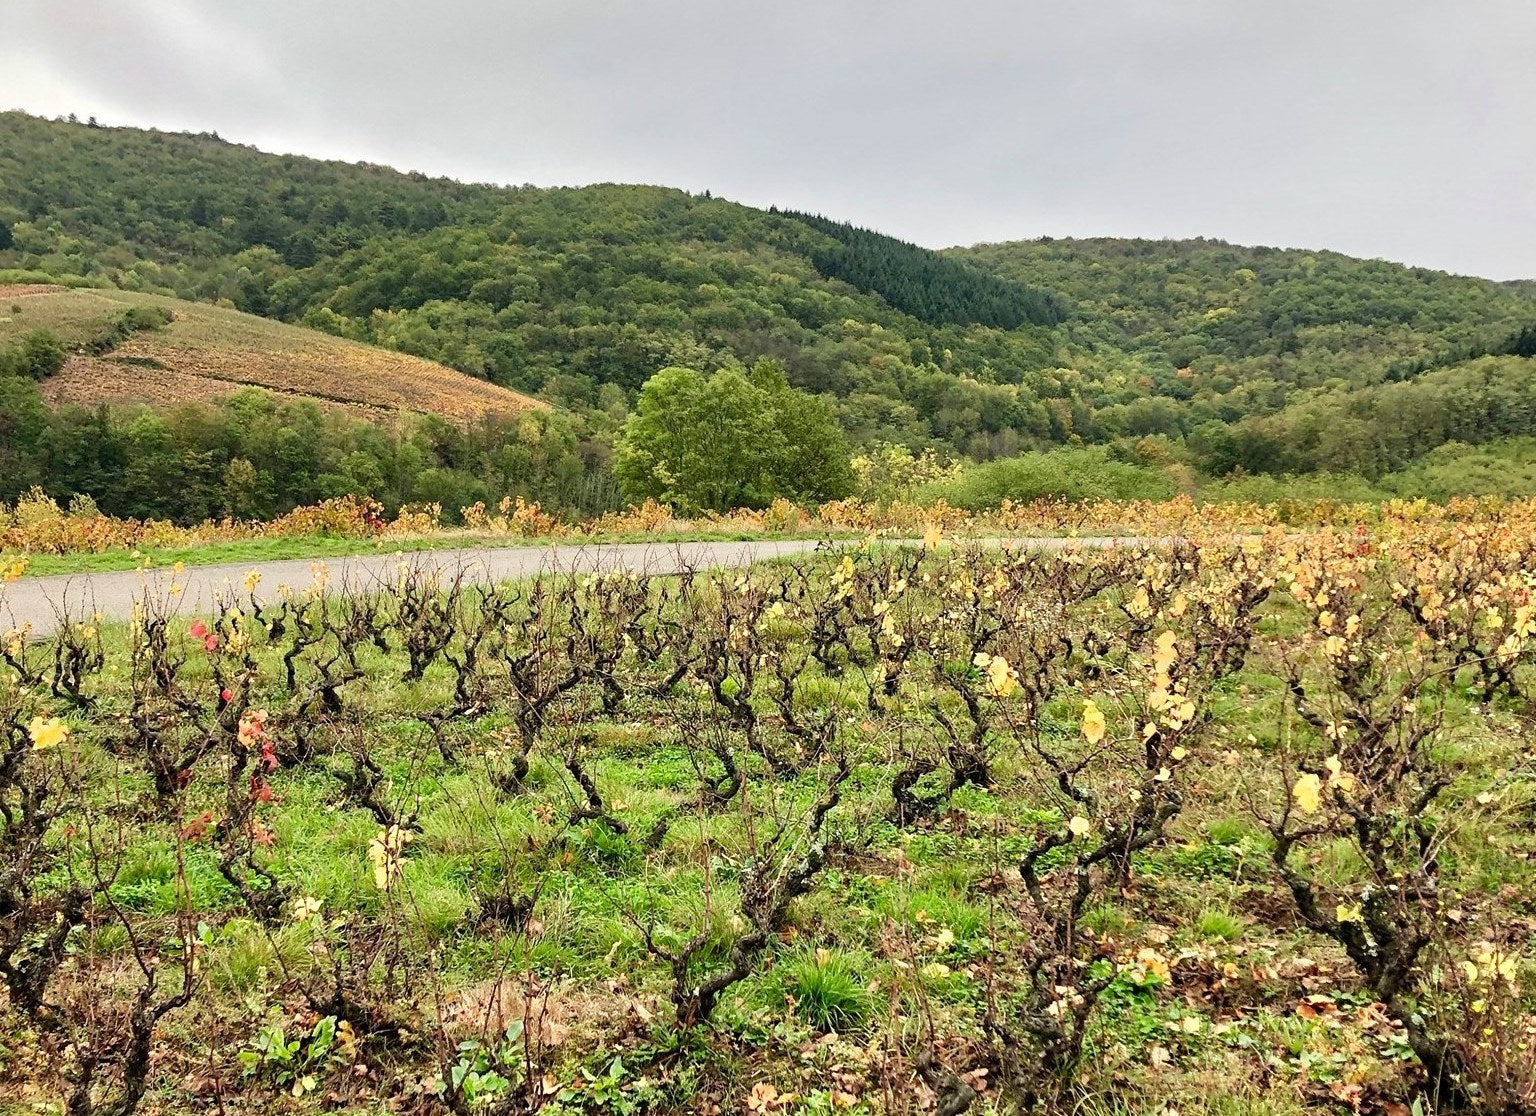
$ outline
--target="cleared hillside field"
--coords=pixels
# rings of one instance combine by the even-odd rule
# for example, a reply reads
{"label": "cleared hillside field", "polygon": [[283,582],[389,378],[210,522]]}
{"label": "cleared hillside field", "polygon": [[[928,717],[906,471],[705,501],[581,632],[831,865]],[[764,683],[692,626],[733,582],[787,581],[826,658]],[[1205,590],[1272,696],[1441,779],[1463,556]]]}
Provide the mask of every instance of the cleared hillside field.
{"label": "cleared hillside field", "polygon": [[268,320],[221,307],[132,292],[27,285],[0,288],[0,347],[32,329],[50,329],[71,349],[87,346],[107,332],[114,317],[132,306],[159,306],[170,311],[173,320],[164,328],[139,332],[104,353],[73,352],[63,369],[43,383],[43,396],[52,404],[147,403],[157,405],[212,399],[250,385],[378,415],[404,411],[438,414],[465,423],[489,413],[545,407],[533,399],[423,359]]}

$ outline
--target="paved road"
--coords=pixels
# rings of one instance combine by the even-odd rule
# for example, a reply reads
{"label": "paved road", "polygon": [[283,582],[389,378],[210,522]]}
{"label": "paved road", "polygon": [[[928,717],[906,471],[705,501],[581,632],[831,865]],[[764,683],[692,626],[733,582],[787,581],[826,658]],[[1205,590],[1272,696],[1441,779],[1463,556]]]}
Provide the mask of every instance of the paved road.
{"label": "paved road", "polygon": [[[688,569],[740,567],[758,560],[809,552],[818,545],[815,539],[785,540],[613,544],[600,543],[458,549],[323,559],[332,587],[347,585],[368,586],[397,573],[401,561],[453,575],[462,570],[468,580],[485,583],[558,572],[607,572],[623,569],[662,574]],[[51,633],[61,613],[76,618],[98,613],[108,620],[129,619],[135,599],[147,592],[165,592],[173,580],[182,587],[176,610],[184,616],[206,613],[221,590],[240,587],[251,569],[261,571],[258,598],[268,598],[284,585],[301,590],[309,587],[322,560],[300,559],[187,568],[174,577],[171,570],[101,572],[28,578],[0,587],[0,631],[30,625],[33,636]],[[1013,540],[1026,545],[1059,548],[1066,539]],[[1076,541],[1088,546],[1107,546],[1117,540],[1087,537]]]}

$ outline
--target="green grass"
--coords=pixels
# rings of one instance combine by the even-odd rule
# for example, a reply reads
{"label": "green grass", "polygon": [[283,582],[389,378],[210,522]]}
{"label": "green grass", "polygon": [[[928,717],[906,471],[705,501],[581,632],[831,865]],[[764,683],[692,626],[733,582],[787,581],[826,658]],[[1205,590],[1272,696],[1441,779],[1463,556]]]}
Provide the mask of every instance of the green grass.
{"label": "green grass", "polygon": [[1207,911],[1200,916],[1195,928],[1198,935],[1203,938],[1224,941],[1235,941],[1242,937],[1243,925],[1240,919],[1224,911]]}
{"label": "green grass", "polygon": [[780,964],[769,983],[776,999],[787,1005],[818,1030],[845,1032],[859,1028],[874,1009],[874,1000],[866,985],[868,976],[861,973],[855,959],[843,953],[821,950],[788,959]]}

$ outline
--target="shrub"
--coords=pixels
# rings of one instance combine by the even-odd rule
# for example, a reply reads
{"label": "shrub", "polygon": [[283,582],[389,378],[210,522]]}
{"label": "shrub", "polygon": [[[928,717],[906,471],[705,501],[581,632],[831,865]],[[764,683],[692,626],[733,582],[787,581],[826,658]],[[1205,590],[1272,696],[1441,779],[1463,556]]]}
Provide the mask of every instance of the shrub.
{"label": "shrub", "polygon": [[8,375],[37,380],[41,380],[58,372],[62,367],[66,358],[66,351],[56,336],[46,329],[36,329],[23,334],[19,341],[5,350],[0,350],[0,375]]}
{"label": "shrub", "polygon": [[919,504],[943,500],[957,507],[973,511],[996,507],[1008,500],[1019,503],[1053,499],[1074,502],[1113,499],[1166,499],[1175,495],[1175,485],[1161,469],[1111,460],[1102,449],[1094,448],[1033,452],[972,467],[953,479],[931,484],[918,491]]}

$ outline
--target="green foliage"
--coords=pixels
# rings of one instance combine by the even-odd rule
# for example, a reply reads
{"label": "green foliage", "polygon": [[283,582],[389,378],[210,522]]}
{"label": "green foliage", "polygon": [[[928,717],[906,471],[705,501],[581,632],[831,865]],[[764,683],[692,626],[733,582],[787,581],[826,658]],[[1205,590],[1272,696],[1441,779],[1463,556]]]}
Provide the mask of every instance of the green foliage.
{"label": "green foliage", "polygon": [[869,447],[867,451],[855,456],[851,463],[856,480],[857,495],[860,499],[883,504],[898,500],[910,500],[915,491],[926,485],[954,479],[963,468],[959,463],[942,461],[931,449],[915,456],[907,446],[881,442]]}
{"label": "green foliage", "polygon": [[62,367],[67,354],[57,338],[48,330],[38,329],[25,333],[19,341],[0,351],[0,376],[20,377],[35,380],[42,380],[54,374]]}
{"label": "green foliage", "polygon": [[650,496],[688,509],[725,510],[735,507],[764,507],[777,496],[813,501],[846,494],[853,487],[847,445],[826,401],[791,388],[779,366],[761,361],[749,376],[728,367],[707,376],[686,368],[666,368],[647,381],[620,440],[614,469],[626,499],[637,502]]}
{"label": "green foliage", "polygon": [[1262,392],[1317,386],[1338,379],[1360,383],[1413,374],[1414,365],[1492,349],[1531,317],[1530,294],[1508,285],[1330,252],[1235,246],[1218,240],[1045,239],[951,250],[948,254],[999,276],[1048,289],[1072,307],[1070,322],[1074,337],[1139,356],[1149,370],[1186,368],[1190,374],[1176,395],[1187,399],[1205,389],[1227,394],[1238,383],[1260,383]]}
{"label": "green foliage", "polygon": [[[656,187],[611,185],[550,190],[469,185],[376,167],[263,154],[213,137],[103,128],[0,113],[0,281],[112,286],[213,301],[424,357],[547,399],[566,411],[583,462],[581,490],[561,496],[562,504],[600,510],[615,499],[609,457],[629,407],[658,369],[691,368],[705,374],[777,360],[791,386],[825,401],[794,412],[813,445],[833,419],[856,450],[886,444],[979,463],[1046,448],[1156,437],[1205,475],[1356,475],[1376,484],[1446,441],[1478,445],[1531,428],[1532,289],[1329,253],[1238,247],[1217,241],[1047,240],[933,252],[845,224]],[[509,492],[504,469],[432,449],[417,496],[452,504]],[[815,461],[758,467],[739,486],[746,502],[845,489]],[[324,470],[344,485],[403,494],[383,454]],[[170,488],[205,486],[203,458],[159,455]],[[61,492],[79,476],[72,464],[27,457],[26,476]],[[625,491],[656,493],[670,488],[632,458]],[[304,472],[276,503],[298,503],[314,476]],[[698,500],[702,507],[724,498],[719,477]],[[216,447],[216,470],[233,459]],[[1443,470],[1424,483],[1452,483]]]}
{"label": "green foliage", "polygon": [[[211,301],[419,355],[520,390],[539,392],[600,426],[613,401],[599,397],[606,385],[632,396],[657,369],[678,365],[708,370],[776,357],[796,387],[837,397],[845,429],[863,426],[988,457],[1051,433],[1037,398],[1071,392],[1039,375],[1055,357],[1047,329],[954,324],[942,315],[913,316],[817,272],[812,257],[843,246],[799,219],[676,190],[634,185],[547,190],[472,186],[366,166],[266,155],[212,137],[90,127],[0,113],[0,212],[16,212],[14,245],[0,251],[0,266]],[[946,277],[945,283],[964,277],[967,299],[1022,289],[907,245],[898,271]]]}
{"label": "green foliage", "polygon": [[439,1082],[438,1088],[441,1095],[470,1110],[488,1107],[513,1090],[513,1081],[507,1074],[517,1077],[526,1057],[523,1020],[514,1020],[492,1049],[477,1040],[465,1040],[458,1045],[459,1057],[449,1069],[447,1079]]}
{"label": "green foliage", "polygon": [[794,1010],[819,1030],[844,1032],[854,1029],[867,1018],[873,1008],[873,998],[848,956],[841,953],[822,950],[782,963],[774,974],[777,994],[792,1005]]}
{"label": "green foliage", "polygon": [[1402,496],[1422,496],[1439,501],[1458,495],[1521,497],[1536,495],[1536,437],[1517,437],[1479,445],[1470,445],[1456,440],[1442,444],[1405,468],[1381,478],[1377,486],[1388,494]]}
{"label": "green foliage", "polygon": [[970,510],[979,510],[998,506],[1005,499],[1022,502],[1044,499],[1083,501],[1106,499],[1166,499],[1177,493],[1175,483],[1160,469],[1115,460],[1101,448],[1082,448],[1030,453],[971,467],[952,480],[937,482],[918,491],[918,499],[925,501],[943,499],[956,506]]}
{"label": "green foliage", "polygon": [[[1427,452],[1449,442],[1474,444],[1525,433],[1536,427],[1536,363],[1520,357],[1487,357],[1431,372],[1411,381],[1322,393],[1272,415],[1247,418],[1232,428],[1222,454],[1249,473],[1297,473],[1327,471],[1375,477],[1403,468]],[[1199,460],[1209,473],[1218,471],[1207,456]]]}
{"label": "green foliage", "polygon": [[1529,288],[1322,252],[1237,247],[1219,241],[1045,240],[955,250],[950,254],[1006,278],[1050,289],[1072,309],[1063,331],[1087,353],[1074,364],[1100,369],[1103,386],[1122,385],[1116,399],[1101,391],[1093,415],[1109,434],[1186,436],[1197,466],[1214,477],[1240,467],[1244,472],[1280,475],[1321,471],[1379,477],[1449,439],[1476,443],[1530,429],[1529,370],[1522,357],[1532,312]]}
{"label": "green foliage", "polygon": [[1536,357],[1536,325],[1527,325],[1507,339],[1502,349],[1502,354],[1530,358]]}
{"label": "green foliage", "polygon": [[157,330],[169,325],[173,319],[172,311],[167,307],[155,305],[134,305],[126,308],[116,315],[112,322],[113,336],[111,343],[104,347],[108,350],[134,332]]}
{"label": "green foliage", "polygon": [[51,416],[40,395],[36,384],[27,378],[0,375],[0,494],[0,502],[10,502],[42,479],[42,452],[48,438]]}
{"label": "green foliage", "polygon": [[1319,500],[1335,500],[1344,502],[1373,501],[1383,499],[1387,494],[1382,488],[1355,474],[1319,472],[1302,475],[1290,474],[1250,474],[1239,470],[1201,487],[1200,494],[1202,499],[1213,502],[1247,502],[1263,504],[1279,504],[1289,501],[1304,505]]}
{"label": "green foliage", "polygon": [[644,1074],[637,1076],[625,1065],[622,1056],[615,1056],[597,1069],[582,1069],[582,1088],[562,1093],[560,1100],[570,1102],[576,1110],[625,1116],[635,1116],[650,1110],[653,1104],[661,1098],[662,1092],[657,1083]]}
{"label": "green foliage", "polygon": [[1196,924],[1196,933],[1202,938],[1225,941],[1235,941],[1242,937],[1243,925],[1240,919],[1228,912],[1211,910],[1201,914]]}
{"label": "green foliage", "polygon": [[934,324],[982,325],[1011,330],[1025,325],[1052,326],[1060,320],[1060,311],[1047,294],[1011,280],[1001,279],[909,243],[873,231],[803,213],[789,213],[838,243],[813,252],[812,260],[820,273],[883,297],[891,306],[920,320]]}
{"label": "green foliage", "polygon": [[[27,331],[11,344],[0,349],[0,377],[11,376],[41,381],[58,372],[65,363],[67,352],[63,343],[51,330],[40,328]],[[93,353],[102,353],[114,348],[135,332],[160,328],[170,322],[170,311],[158,306],[134,306],[126,309],[115,315],[101,335],[91,338],[82,348]]]}
{"label": "green foliage", "polygon": [[308,1032],[302,1032],[290,1039],[281,1024],[272,1024],[262,1027],[238,1057],[244,1076],[266,1079],[270,1084],[287,1088],[296,1098],[312,1092],[318,1087],[318,1076],[340,1052],[338,1048],[338,1020],[333,1016],[322,1017]]}
{"label": "green foliage", "polygon": [[0,493],[0,502],[11,502],[37,482],[64,504],[76,493],[88,493],[106,514],[189,522],[225,515],[269,518],[293,507],[348,493],[373,497],[392,510],[404,504],[439,501],[450,520],[474,500],[522,496],[557,512],[594,513],[610,508],[616,498],[612,485],[592,476],[587,459],[602,452],[582,442],[568,417],[545,411],[488,417],[467,430],[434,418],[407,419],[391,429],[321,411],[313,402],[282,399],[259,389],[247,389],[212,404],[187,404],[168,412],[138,409],[88,411],[68,407],[49,412],[30,382],[0,376],[0,458]]}

